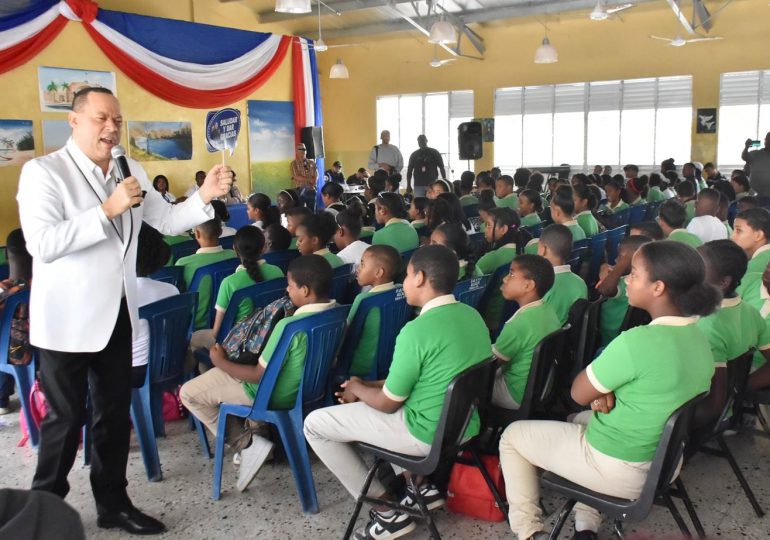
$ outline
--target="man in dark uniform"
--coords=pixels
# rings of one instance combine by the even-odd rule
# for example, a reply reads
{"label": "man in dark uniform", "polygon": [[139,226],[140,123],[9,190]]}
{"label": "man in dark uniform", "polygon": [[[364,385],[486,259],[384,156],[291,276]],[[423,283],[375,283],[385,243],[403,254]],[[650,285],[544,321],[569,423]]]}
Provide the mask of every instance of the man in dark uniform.
{"label": "man in dark uniform", "polygon": [[[412,153],[409,159],[407,174],[407,192],[414,192],[415,197],[425,196],[428,186],[438,178],[446,178],[446,174],[441,154],[435,149],[427,146],[427,137],[424,135],[419,135],[417,140],[419,149]],[[412,187],[412,177],[414,174],[414,190]]]}

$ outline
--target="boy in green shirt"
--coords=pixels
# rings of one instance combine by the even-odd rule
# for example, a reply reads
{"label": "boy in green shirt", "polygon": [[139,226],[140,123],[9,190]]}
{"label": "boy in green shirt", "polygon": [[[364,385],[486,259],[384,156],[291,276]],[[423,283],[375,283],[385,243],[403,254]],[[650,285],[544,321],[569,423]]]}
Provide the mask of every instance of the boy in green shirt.
{"label": "boy in green shirt", "polygon": [[587,299],[587,286],[581,277],[571,272],[570,266],[566,264],[572,249],[572,235],[567,227],[563,225],[554,224],[547,227],[543,230],[538,247],[538,255],[544,257],[553,265],[555,274],[555,281],[554,285],[543,298],[543,302],[553,308],[561,325],[566,323],[571,306],[579,299]]}
{"label": "boy in green shirt", "polygon": [[[391,367],[386,380],[366,382],[354,377],[342,384],[344,390],[338,394],[340,405],[314,411],[307,416],[304,426],[305,437],[316,454],[355,499],[359,496],[369,467],[355,450],[354,443],[360,441],[409,455],[426,456],[430,450],[449,384],[460,372],[490,357],[491,344],[482,319],[475,310],[458,302],[452,294],[458,274],[458,261],[453,252],[444,246],[430,245],[417,250],[410,260],[403,286],[408,304],[422,309],[420,315],[403,328],[397,338]],[[356,532],[356,538],[397,538],[415,529],[413,517],[379,504],[371,514],[372,518],[365,528]],[[418,477],[416,483],[429,509],[441,506],[445,501],[434,485],[421,485]],[[369,487],[369,496],[386,500],[392,498],[376,477]],[[474,414],[465,433],[471,437],[479,432],[479,417]],[[415,495],[409,489],[400,503],[411,506],[415,504]]]}
{"label": "boy in green shirt", "polygon": [[381,193],[375,201],[375,218],[383,227],[374,233],[372,240],[373,245],[381,244],[390,245],[401,253],[415,249],[419,246],[419,240],[417,232],[407,220],[407,213],[401,196],[394,193]]}
{"label": "boy in green shirt", "polygon": [[512,262],[510,272],[503,280],[502,293],[505,300],[517,302],[521,306],[505,324],[492,349],[501,366],[496,373],[492,399],[492,404],[509,409],[519,409],[525,392],[535,348],[549,334],[559,329],[560,325],[556,314],[551,306],[543,303],[542,299],[554,285],[554,271],[549,261],[540,256],[523,254]]}
{"label": "boy in green shirt", "polygon": [[[573,217],[575,206],[575,202],[573,196],[573,190],[571,186],[560,186],[555,189],[551,203],[551,217],[554,223],[566,227],[571,234],[573,243],[574,242],[586,239],[586,234],[583,229]],[[542,236],[540,239],[534,239],[529,242],[525,248],[525,253],[532,254],[541,254],[538,245],[542,240]],[[565,261],[569,259],[569,254],[568,252]]]}
{"label": "boy in green shirt", "polygon": [[[279,321],[269,336],[256,365],[237,363],[229,359],[224,349],[217,343],[211,348],[210,355],[214,368],[184,384],[180,391],[180,398],[189,411],[205,425],[216,436],[220,404],[225,403],[252,405],[259,384],[288,323],[299,318],[334,307],[335,303],[330,297],[332,277],[332,270],[325,258],[315,255],[297,257],[289,264],[287,294],[296,308],[294,314]],[[232,417],[233,422],[227,429],[227,444],[240,454],[241,462],[237,486],[240,491],[245,490],[256,475],[272,449],[273,443],[245,428],[243,422]],[[307,336],[299,333],[291,342],[283,368],[271,396],[271,406],[278,408],[289,408],[293,406],[303,373],[307,347]]]}
{"label": "boy in green shirt", "polygon": [[328,246],[338,228],[335,218],[330,212],[322,212],[322,214],[306,216],[297,227],[296,231],[297,237],[297,249],[301,255],[317,254],[327,260],[333,269],[341,266],[345,264],[343,260],[337,255],[330,252]]}
{"label": "boy in green shirt", "polygon": [[680,242],[695,248],[703,244],[700,238],[684,229],[687,216],[685,207],[682,203],[675,199],[669,199],[661,205],[659,211],[658,222],[662,229],[665,237],[669,240]]}
{"label": "boy in green shirt", "polygon": [[518,210],[518,197],[514,192],[514,182],[512,177],[508,175],[501,175],[495,182],[495,202],[498,207],[510,208],[514,210]]}
{"label": "boy in green shirt", "polygon": [[472,194],[474,187],[475,176],[473,172],[469,171],[464,171],[461,176],[459,185],[461,206],[477,205],[480,200]]}
{"label": "boy in green shirt", "polygon": [[734,230],[731,240],[744,250],[749,259],[747,270],[737,290],[738,294],[746,301],[758,309],[762,309],[763,301],[760,297],[762,274],[770,261],[770,212],[761,207],[747,209],[737,214],[734,223]]}

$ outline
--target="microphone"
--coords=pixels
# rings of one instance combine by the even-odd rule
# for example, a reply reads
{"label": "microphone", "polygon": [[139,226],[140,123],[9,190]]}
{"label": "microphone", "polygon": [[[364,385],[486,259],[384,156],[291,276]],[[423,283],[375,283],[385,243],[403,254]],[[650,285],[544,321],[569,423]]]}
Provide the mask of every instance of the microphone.
{"label": "microphone", "polygon": [[[125,155],[126,153],[124,148],[120,145],[115,145],[111,150],[111,154],[116,164],[119,173],[116,179],[116,183],[120,183],[131,175],[131,172]],[[140,202],[132,206],[132,208],[136,208],[140,206]],[[147,192],[143,190],[142,194],[143,199]]]}

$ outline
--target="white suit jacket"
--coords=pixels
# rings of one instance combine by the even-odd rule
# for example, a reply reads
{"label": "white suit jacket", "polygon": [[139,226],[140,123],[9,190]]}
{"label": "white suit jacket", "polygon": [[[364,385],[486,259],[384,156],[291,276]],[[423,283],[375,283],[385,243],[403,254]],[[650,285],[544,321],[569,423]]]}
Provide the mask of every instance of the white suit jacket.
{"label": "white suit jacket", "polygon": [[115,219],[121,221],[123,239],[100,207],[107,197],[101,172],[70,139],[65,147],[53,153],[27,162],[22,169],[17,197],[21,222],[28,249],[33,258],[33,284],[30,303],[30,340],[33,345],[47,349],[65,352],[96,352],[105,348],[113,332],[124,290],[135,335],[138,328],[138,315],[135,266],[139,230],[143,220],[165,234],[177,234],[214,217],[213,208],[203,203],[198,193],[180,205],[170,205],[154,190],[143,169],[136,161],[129,159],[129,169],[147,193],[144,202]]}

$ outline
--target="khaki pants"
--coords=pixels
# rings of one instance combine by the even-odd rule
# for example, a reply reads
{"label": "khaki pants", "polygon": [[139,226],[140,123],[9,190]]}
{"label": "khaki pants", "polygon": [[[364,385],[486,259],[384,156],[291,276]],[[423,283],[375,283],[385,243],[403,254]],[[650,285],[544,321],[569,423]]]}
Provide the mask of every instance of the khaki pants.
{"label": "khaki pants", "polygon": [[[194,378],[183,385],[180,391],[180,398],[189,411],[204,424],[211,433],[216,437],[220,403],[247,405],[251,405],[253,401],[246,393],[241,382],[226,373],[218,368],[212,368],[205,373]],[[235,451],[240,451],[250,441],[251,431],[246,425],[243,419],[229,416],[226,431],[226,443]]]}
{"label": "khaki pants", "polygon": [[[500,443],[500,461],[505,481],[507,498],[510,505],[509,520],[511,529],[522,540],[544,529],[539,503],[539,487],[538,468],[549,471],[592,490],[612,496],[634,500],[640,496],[651,462],[627,462],[605,455],[591,447],[585,440],[585,424],[550,421],[520,421],[512,424],[504,431]],[[598,531],[601,521],[600,514],[594,509],[578,503],[575,507],[575,531],[586,530]],[[585,422],[585,415],[581,414],[574,421]]]}
{"label": "khaki pants", "polygon": [[[339,480],[354,498],[358,497],[363,487],[368,468],[365,462],[350,443],[356,441],[364,442],[404,454],[416,456],[427,456],[431,446],[411,436],[406,426],[403,407],[391,414],[378,411],[362,402],[357,402],[320,409],[308,414],[304,424],[304,433],[308,442],[318,457]],[[369,495],[373,497],[379,497],[387,491],[375,477],[370,486]]]}
{"label": "khaki pants", "polygon": [[520,408],[520,404],[515,401],[512,396],[503,375],[502,366],[496,370],[491,402],[493,405],[507,409],[517,410]]}

